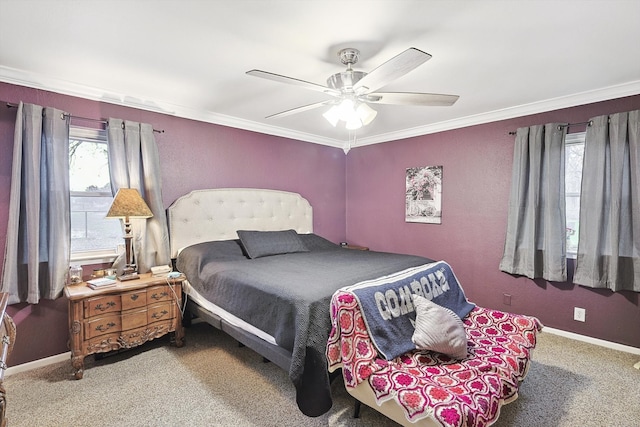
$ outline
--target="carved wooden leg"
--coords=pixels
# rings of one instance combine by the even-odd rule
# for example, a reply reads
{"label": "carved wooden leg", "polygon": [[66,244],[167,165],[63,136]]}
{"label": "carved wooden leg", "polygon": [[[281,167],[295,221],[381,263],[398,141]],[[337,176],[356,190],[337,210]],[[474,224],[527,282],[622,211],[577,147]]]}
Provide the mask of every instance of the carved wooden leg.
{"label": "carved wooden leg", "polygon": [[72,365],[75,371],[74,373],[75,379],[79,380],[83,378],[84,364],[84,357],[85,356],[82,355],[78,356],[72,356]]}

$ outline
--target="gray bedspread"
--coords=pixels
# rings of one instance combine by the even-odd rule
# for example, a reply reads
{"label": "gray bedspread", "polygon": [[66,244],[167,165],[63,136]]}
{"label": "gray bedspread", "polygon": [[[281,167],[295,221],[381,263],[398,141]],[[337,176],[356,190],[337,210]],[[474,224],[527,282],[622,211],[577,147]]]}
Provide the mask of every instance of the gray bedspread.
{"label": "gray bedspread", "polygon": [[292,362],[288,375],[296,388],[298,405],[302,412],[310,416],[319,416],[331,408],[330,388],[325,349],[331,326],[329,308],[331,297],[337,289],[365,280],[385,275],[411,267],[428,263],[433,260],[416,256],[344,249],[315,235],[301,236],[311,251],[249,259],[242,252],[239,241],[210,242],[194,245],[184,249],[177,259],[177,269],[184,273],[191,284],[199,293],[222,308],[273,336],[278,345],[292,352]]}

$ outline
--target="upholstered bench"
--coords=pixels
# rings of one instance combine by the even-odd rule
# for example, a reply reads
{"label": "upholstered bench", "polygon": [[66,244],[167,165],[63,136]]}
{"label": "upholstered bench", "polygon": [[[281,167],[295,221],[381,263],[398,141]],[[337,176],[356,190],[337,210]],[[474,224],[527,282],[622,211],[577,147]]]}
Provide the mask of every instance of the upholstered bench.
{"label": "upholstered bench", "polygon": [[[382,356],[371,337],[368,328],[372,314],[364,315],[356,294],[346,288],[334,294],[331,305],[332,328],[327,347],[327,356],[331,372],[341,367],[346,390],[358,400],[405,426],[487,426],[496,421],[502,405],[517,399],[519,383],[525,378],[529,365],[532,351],[536,344],[536,335],[543,325],[535,318],[474,306],[462,320],[466,342],[466,357],[456,358],[431,350],[412,350],[390,360]],[[419,320],[420,311],[414,322]]]}

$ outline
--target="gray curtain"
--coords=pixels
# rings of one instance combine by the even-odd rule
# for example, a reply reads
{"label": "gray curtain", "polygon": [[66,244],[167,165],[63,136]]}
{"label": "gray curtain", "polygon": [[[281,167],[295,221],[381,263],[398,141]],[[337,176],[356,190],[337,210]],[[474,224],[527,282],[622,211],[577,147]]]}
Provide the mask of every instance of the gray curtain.
{"label": "gray curtain", "polygon": [[[152,126],[148,124],[127,121],[111,118],[108,121],[108,149],[112,191],[114,195],[119,188],[133,188],[138,190],[153,213],[153,217],[146,219],[131,219],[133,249],[139,273],[148,272],[151,266],[171,264],[167,223],[162,197],[161,178],[158,153]],[[121,272],[125,260],[120,256],[113,265]]]}
{"label": "gray curtain", "polygon": [[69,266],[70,252],[70,202],[69,179],[69,134],[68,115],[59,110],[21,102],[18,107],[15,128],[8,224],[2,282],[2,291],[10,294],[9,303],[26,302],[36,304],[41,298],[54,299],[60,296],[64,287]]}
{"label": "gray curtain", "polygon": [[640,292],[640,119],[640,110],[630,112],[596,117],[587,129],[585,144],[581,197],[579,242],[574,283],[599,288],[608,288],[614,291],[629,290]]}
{"label": "gray curtain", "polygon": [[543,278],[550,281],[565,281],[567,277],[566,266],[566,240],[564,170],[564,141],[567,127],[555,123],[517,129],[514,151],[513,169],[508,212],[508,222],[503,255],[499,268],[503,271],[532,278]]}

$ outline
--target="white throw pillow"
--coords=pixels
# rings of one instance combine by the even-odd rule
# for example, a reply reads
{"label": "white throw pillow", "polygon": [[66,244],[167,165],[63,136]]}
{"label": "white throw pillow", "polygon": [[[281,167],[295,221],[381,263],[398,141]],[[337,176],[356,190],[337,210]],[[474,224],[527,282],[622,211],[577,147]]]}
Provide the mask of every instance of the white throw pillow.
{"label": "white throw pillow", "polygon": [[417,349],[434,351],[445,354],[457,359],[463,359],[467,357],[467,339],[462,320],[451,310],[444,308],[421,296],[413,294],[413,302],[416,312],[415,330],[412,339]]}

